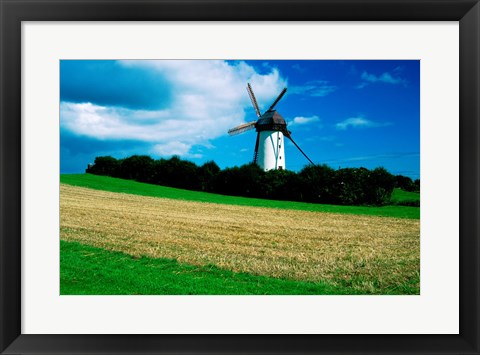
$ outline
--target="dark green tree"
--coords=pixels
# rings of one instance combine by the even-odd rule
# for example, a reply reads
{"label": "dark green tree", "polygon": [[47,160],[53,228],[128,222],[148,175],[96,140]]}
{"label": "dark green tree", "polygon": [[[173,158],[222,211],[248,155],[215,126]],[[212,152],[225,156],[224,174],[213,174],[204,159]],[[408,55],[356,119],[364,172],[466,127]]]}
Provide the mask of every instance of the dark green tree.
{"label": "dark green tree", "polygon": [[420,192],[420,179],[416,179],[414,182],[415,190],[415,192]]}
{"label": "dark green tree", "polygon": [[411,182],[414,190],[420,189],[420,179],[413,182],[408,178],[401,176],[394,176],[383,168],[371,170],[363,168],[349,168],[334,170],[326,165],[310,165],[305,167],[298,173],[286,170],[273,170],[265,172],[256,164],[248,164],[238,167],[228,168],[221,170],[215,162],[211,161],[205,163],[199,167],[194,163],[175,156],[169,159],[154,160],[149,156],[135,155],[124,159],[118,160],[110,156],[96,157],[94,165],[88,167],[87,172],[100,175],[105,175],[178,188],[232,195],[294,201],[303,201],[315,203],[352,205],[381,205],[389,203],[393,188],[401,183],[405,186]]}
{"label": "dark green tree", "polygon": [[396,175],[395,178],[395,187],[399,188],[406,191],[413,191],[415,190],[415,186],[414,183],[411,178],[401,175]]}
{"label": "dark green tree", "polygon": [[219,172],[215,181],[215,192],[223,194],[251,197],[257,197],[261,196],[263,187],[261,183],[265,173],[257,164],[251,163],[252,164],[247,164],[240,167],[227,168]]}
{"label": "dark green tree", "polygon": [[335,171],[326,165],[309,165],[300,170],[298,182],[300,186],[299,190],[300,194],[300,199],[310,202],[321,203],[334,203],[335,195],[334,197],[333,183],[335,175]]}
{"label": "dark green tree", "polygon": [[181,159],[177,156],[174,156],[168,160],[162,159],[159,164],[156,164],[156,168],[154,180],[163,185],[173,187],[187,189],[198,190],[200,186],[199,180],[197,174],[198,167],[194,163]]}
{"label": "dark green tree", "polygon": [[143,155],[134,155],[129,157],[122,160],[119,169],[119,177],[148,183],[152,182],[154,173],[153,166],[154,168],[154,161],[151,157]]}
{"label": "dark green tree", "polygon": [[391,175],[384,167],[379,167],[370,172],[370,180],[368,192],[366,199],[367,204],[376,205],[384,205],[390,203],[392,193],[395,186],[395,176]]}
{"label": "dark green tree", "polygon": [[110,156],[99,156],[101,157],[96,157],[93,165],[88,167],[86,171],[88,173],[99,175],[104,175],[113,177],[118,176],[118,169],[121,163],[117,159]]}
{"label": "dark green tree", "polygon": [[368,178],[369,180],[370,170],[363,168],[343,168],[345,169],[340,169],[335,172],[335,178],[332,187],[334,191],[334,201],[336,204],[349,205],[357,205],[364,204],[370,188]]}
{"label": "dark green tree", "polygon": [[262,187],[259,197],[263,198],[279,200],[285,200],[298,201],[300,198],[300,191],[298,183],[299,179],[296,173],[288,170],[270,170],[261,175],[263,178],[261,182]]}
{"label": "dark green tree", "polygon": [[197,172],[201,191],[213,192],[215,189],[214,182],[221,169],[218,166],[214,161],[208,161],[199,168]]}

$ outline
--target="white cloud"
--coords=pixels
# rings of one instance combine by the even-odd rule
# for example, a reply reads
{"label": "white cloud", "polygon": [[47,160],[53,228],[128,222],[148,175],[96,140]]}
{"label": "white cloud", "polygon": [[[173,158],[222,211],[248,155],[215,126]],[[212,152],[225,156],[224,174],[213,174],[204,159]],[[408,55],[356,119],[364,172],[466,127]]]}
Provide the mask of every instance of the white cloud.
{"label": "white cloud", "polygon": [[[367,86],[368,84],[373,83],[378,83],[376,82],[391,84],[395,85],[400,84],[406,85],[407,83],[408,82],[404,79],[400,77],[395,77],[391,74],[389,72],[385,72],[378,76],[364,71],[361,76],[361,79],[364,81],[355,88],[361,89]],[[393,71],[397,72],[396,70]]]}
{"label": "white cloud", "polygon": [[331,84],[327,81],[321,80],[317,80],[315,81],[308,81],[305,85],[299,86],[292,86],[289,90],[290,93],[293,94],[305,95],[315,97],[322,97],[327,95],[337,90],[337,87]]}
{"label": "white cloud", "polygon": [[391,123],[387,122],[376,122],[368,120],[362,117],[352,117],[340,122],[335,125],[337,129],[341,130],[345,130],[350,127],[355,128],[360,128],[381,127],[391,125]]}
{"label": "white cloud", "polygon": [[[150,142],[154,142],[163,137],[172,131],[173,122],[167,118],[169,117],[169,111],[142,111],[113,107],[100,106],[89,103],[77,103],[61,102],[60,109],[61,123],[63,127],[77,134],[92,137],[103,140],[110,139],[129,139]],[[161,128],[159,122],[162,122]]]}
{"label": "white cloud", "polygon": [[246,83],[250,81],[260,106],[266,109],[286,84],[276,69],[265,75],[257,73],[253,67],[243,62],[231,64],[224,61],[184,60],[159,60],[131,61],[120,61],[126,71],[131,68],[147,70],[159,78],[159,85],[164,85],[169,88],[172,99],[165,109],[157,111],[128,109],[120,107],[101,106],[86,102],[82,103],[62,102],[60,106],[61,127],[76,134],[104,140],[137,140],[152,143],[152,150],[160,155],[175,155],[188,156],[192,145],[208,145],[210,140],[225,134],[228,129],[245,122],[245,109],[252,107],[246,89]]}
{"label": "white cloud", "polygon": [[170,155],[168,154],[177,155],[182,155],[180,156],[187,154],[190,148],[190,146],[186,144],[179,141],[173,141],[163,144],[156,144],[153,146],[153,150],[159,154],[162,155]]}
{"label": "white cloud", "polygon": [[158,154],[162,156],[169,155],[178,155],[183,157],[192,158],[201,158],[202,154],[197,153],[193,154],[189,153],[191,146],[180,141],[173,141],[163,144],[155,144],[153,147],[152,152]]}
{"label": "white cloud", "polygon": [[315,116],[303,117],[304,116],[299,116],[295,117],[292,121],[289,122],[289,125],[302,125],[317,122],[321,121],[320,120],[318,116],[314,115]]}

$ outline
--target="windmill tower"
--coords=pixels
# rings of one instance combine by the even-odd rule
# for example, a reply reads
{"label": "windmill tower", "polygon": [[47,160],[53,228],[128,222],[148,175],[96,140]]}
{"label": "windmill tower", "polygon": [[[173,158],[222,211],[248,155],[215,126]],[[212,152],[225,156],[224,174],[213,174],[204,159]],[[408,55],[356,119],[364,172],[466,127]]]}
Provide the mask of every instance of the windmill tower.
{"label": "windmill tower", "polygon": [[258,118],[258,120],[243,124],[229,130],[228,135],[236,135],[255,128],[257,132],[257,136],[255,146],[253,162],[259,165],[265,171],[275,169],[281,170],[286,168],[284,144],[284,138],[287,137],[295,145],[311,164],[315,165],[293,140],[291,136],[291,132],[287,130],[287,124],[282,116],[274,109],[277,104],[286,93],[287,88],[284,88],[279,95],[267,110],[262,115],[250,84],[248,83],[246,88]]}

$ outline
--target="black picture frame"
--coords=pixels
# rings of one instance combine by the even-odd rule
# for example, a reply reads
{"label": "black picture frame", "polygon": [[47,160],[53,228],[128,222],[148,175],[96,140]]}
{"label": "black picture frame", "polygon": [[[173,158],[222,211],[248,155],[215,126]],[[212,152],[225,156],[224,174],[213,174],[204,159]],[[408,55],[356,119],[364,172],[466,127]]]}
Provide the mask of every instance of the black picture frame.
{"label": "black picture frame", "polygon": [[[479,354],[479,219],[479,159],[480,11],[478,0],[225,0],[121,0],[0,0],[1,31],[0,160],[0,240],[1,244],[0,267],[0,351],[4,354],[98,354],[102,353],[143,354],[221,354],[381,353]],[[460,335],[454,335],[37,335],[21,335],[21,205],[22,201],[21,140],[21,21],[168,21],[172,20],[193,21],[391,21],[459,21],[460,33],[460,300]]]}

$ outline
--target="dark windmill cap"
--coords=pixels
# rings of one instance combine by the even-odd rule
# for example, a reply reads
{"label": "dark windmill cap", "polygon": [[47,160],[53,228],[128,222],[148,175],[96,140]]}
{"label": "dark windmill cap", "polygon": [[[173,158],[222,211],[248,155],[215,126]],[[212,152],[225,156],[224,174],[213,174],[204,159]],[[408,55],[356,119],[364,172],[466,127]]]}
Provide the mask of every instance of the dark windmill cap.
{"label": "dark windmill cap", "polygon": [[269,130],[272,131],[282,131],[280,132],[286,131],[286,123],[283,117],[275,110],[269,110],[262,115],[259,119],[256,124],[256,130],[257,132]]}

